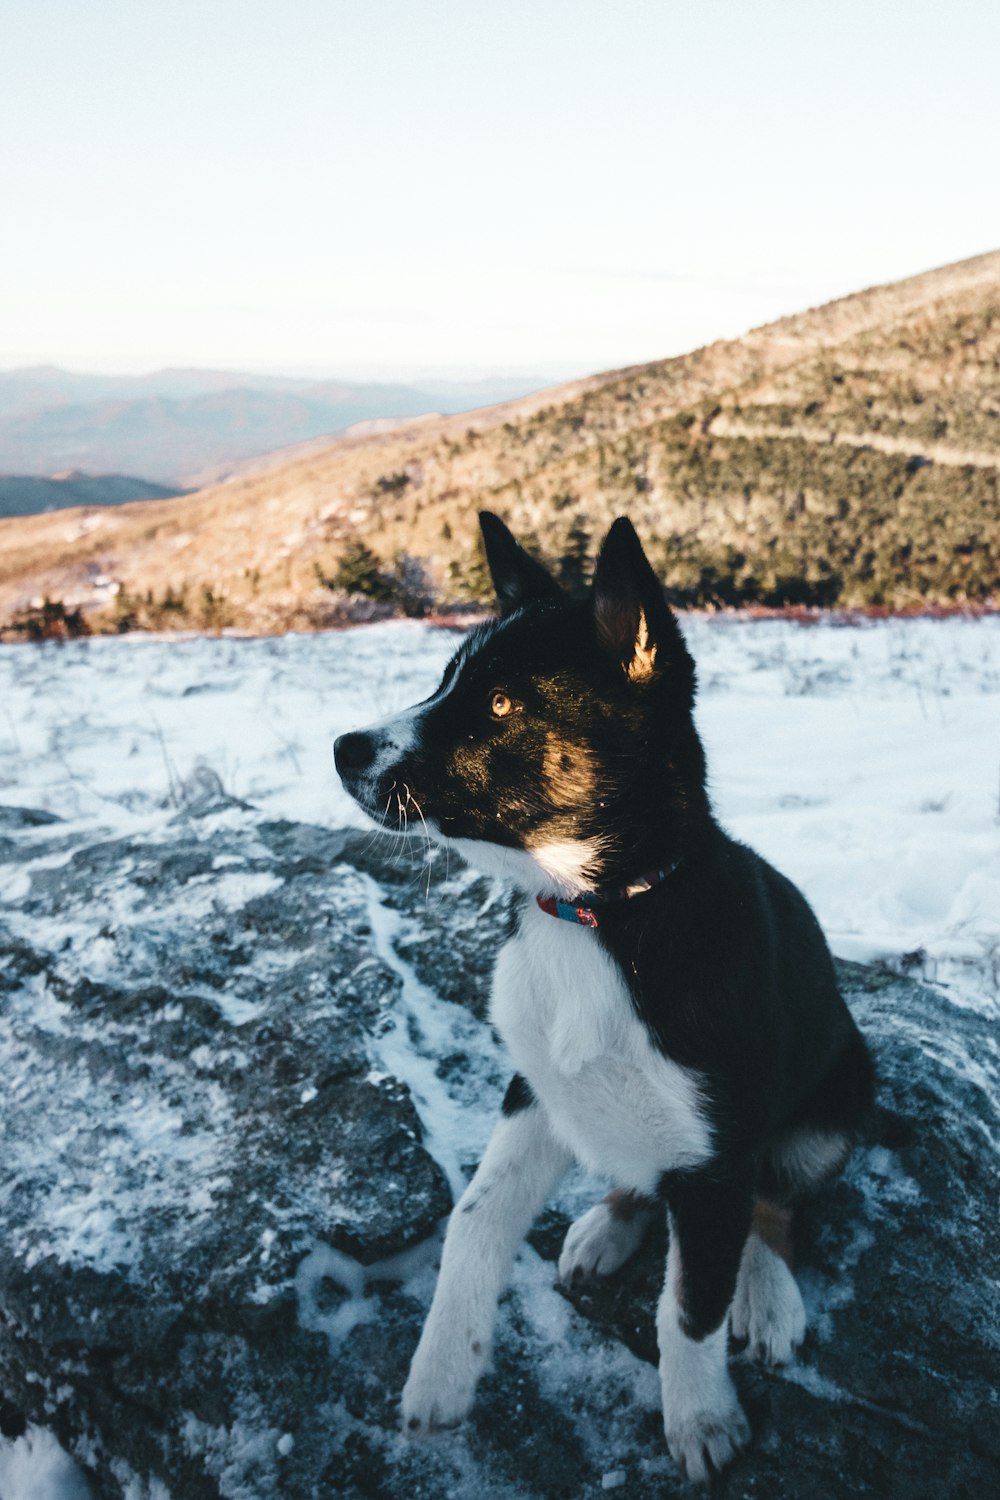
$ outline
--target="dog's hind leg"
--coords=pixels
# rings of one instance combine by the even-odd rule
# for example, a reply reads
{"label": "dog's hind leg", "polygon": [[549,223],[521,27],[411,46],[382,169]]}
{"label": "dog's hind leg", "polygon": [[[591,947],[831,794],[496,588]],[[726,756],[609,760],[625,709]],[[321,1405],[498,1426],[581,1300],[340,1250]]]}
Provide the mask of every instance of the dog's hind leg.
{"label": "dog's hind leg", "polygon": [[577,1285],[595,1277],[612,1275],[637,1251],[657,1210],[657,1205],[651,1200],[634,1192],[616,1189],[574,1222],[567,1231],[559,1261],[559,1280],[565,1286]]}
{"label": "dog's hind leg", "polygon": [[815,1088],[799,1106],[793,1119],[764,1145],[758,1156],[758,1192],[769,1202],[786,1205],[812,1195],[839,1174],[848,1160],[856,1134],[873,1099],[874,1069],[867,1047],[856,1027]]}
{"label": "dog's hind leg", "polygon": [[732,1331],[736,1338],[746,1340],[748,1356],[770,1364],[788,1363],[806,1333],[806,1315],[800,1292],[790,1267],[791,1251],[791,1211],[759,1198],[754,1205],[751,1229],[742,1253],[730,1319]]}
{"label": "dog's hind leg", "polygon": [[770,1140],[760,1155],[759,1186],[765,1201],[785,1205],[811,1197],[839,1174],[846,1163],[852,1148],[852,1139],[845,1131],[818,1128],[806,1123],[786,1131]]}
{"label": "dog's hind leg", "polygon": [[807,1120],[771,1139],[759,1154],[757,1172],[757,1192],[751,1229],[742,1255],[730,1322],[734,1337],[746,1341],[748,1358],[774,1365],[789,1363],[806,1332],[806,1316],[801,1294],[791,1268],[792,1204],[817,1192],[843,1168],[851,1149],[851,1137],[843,1130],[811,1123]]}
{"label": "dog's hind leg", "polygon": [[850,1154],[855,1133],[873,1097],[874,1069],[862,1036],[854,1029],[816,1088],[799,1109],[793,1122],[765,1143],[757,1158],[756,1183],[757,1196],[750,1235],[743,1250],[731,1318],[733,1336],[747,1341],[747,1355],[774,1365],[790,1361],[806,1330],[806,1317],[801,1295],[791,1269],[792,1204],[816,1193],[842,1170]]}

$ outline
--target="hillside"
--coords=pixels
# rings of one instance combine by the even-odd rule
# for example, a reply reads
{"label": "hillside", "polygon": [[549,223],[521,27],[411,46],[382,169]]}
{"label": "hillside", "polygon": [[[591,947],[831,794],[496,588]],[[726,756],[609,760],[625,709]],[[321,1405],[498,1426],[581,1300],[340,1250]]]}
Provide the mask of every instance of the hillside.
{"label": "hillside", "polygon": [[154,498],[168,498],[178,493],[177,488],[160,485],[133,476],[121,474],[89,474],[74,470],[48,476],[0,474],[0,517],[17,517],[73,507],[118,505],[133,501]]}
{"label": "hillside", "polygon": [[680,603],[805,603],[904,606],[990,600],[1000,591],[1000,251],[829,304],[676,359],[597,376],[469,416],[428,419],[386,433],[364,434],[180,499],[0,523],[0,620],[42,594],[87,606],[108,598],[94,578],[121,582],[118,610],[127,624],[237,624],[260,631],[315,625],[337,618],[336,599],[317,580],[333,580],[346,547],[361,538],[387,566],[403,552],[408,580],[423,570],[436,602],[476,599],[486,590],[473,517],[484,506],[497,510],[573,581],[608,522],[622,510],[632,515],[666,584]]}

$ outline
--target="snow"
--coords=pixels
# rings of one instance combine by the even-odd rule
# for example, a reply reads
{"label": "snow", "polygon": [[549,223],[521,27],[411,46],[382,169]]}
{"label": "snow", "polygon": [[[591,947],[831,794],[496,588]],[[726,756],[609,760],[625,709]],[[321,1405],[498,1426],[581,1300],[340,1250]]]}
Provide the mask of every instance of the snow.
{"label": "snow", "polygon": [[[945,983],[958,1004],[996,1005],[1000,975],[1000,619],[900,620],[848,625],[694,617],[683,621],[701,678],[698,723],[706,743],[713,792],[722,821],[799,883],[817,910],[837,954],[864,961],[883,960],[928,980]],[[67,834],[156,832],[179,805],[182,784],[197,767],[214,769],[228,791],[278,816],[335,826],[364,821],[334,776],[330,747],[336,734],[398,710],[430,692],[459,634],[405,621],[327,635],[260,640],[122,638],[7,649],[0,654],[0,801],[43,808],[71,821]],[[26,870],[7,867],[0,901],[22,895]],[[242,897],[220,879],[204,892],[206,901]]]}
{"label": "snow", "polygon": [[[295,1283],[299,1325],[307,1330],[326,1334],[332,1354],[357,1324],[376,1320],[379,1314],[378,1302],[370,1295],[369,1288],[380,1283],[404,1282],[411,1292],[429,1302],[432,1294],[442,1238],[439,1234],[411,1248],[365,1266],[347,1254],[321,1242],[316,1243],[297,1268]],[[331,1300],[331,1286],[337,1295]]]}
{"label": "snow", "polygon": [[[692,617],[683,623],[700,671],[698,722],[706,744],[714,799],[722,820],[804,888],[840,956],[885,962],[946,986],[953,1002],[996,1015],[1000,989],[1000,620],[888,621],[847,627]],[[253,803],[268,815],[336,827],[364,821],[333,773],[331,745],[336,735],[407,706],[433,690],[458,634],[406,622],[335,634],[270,640],[125,638],[8,649],[0,653],[0,803],[48,810],[68,821],[26,836],[49,850],[32,864],[0,866],[0,911],[13,917],[31,868],[51,867],[69,856],[50,852],[53,835],[78,845],[115,834],[162,838],[193,773],[216,772],[228,793]],[[505,1070],[487,1026],[432,992],[398,950],[416,936],[373,881],[365,881],[375,952],[400,979],[400,993],[373,1045],[371,1078],[409,1085],[427,1143],[457,1194],[487,1138]],[[577,1322],[566,1338],[569,1309],[552,1287],[552,1269],[528,1246],[518,1261],[511,1291],[538,1346],[532,1368],[544,1394],[600,1386],[623,1395],[614,1451],[600,1454],[603,1490],[625,1487],[629,1473],[615,1464],[635,1449],[631,1430],[658,1402],[655,1370]],[[176,1114],[153,1096],[109,1100],[108,1176],[64,1223],[54,1207],[44,1227],[59,1255],[98,1266],[127,1265],[135,1249],[115,1230],[115,1181],[129,1163],[154,1179],[180,1171],[214,1187],[211,1131],[180,1140]],[[435,1240],[368,1268],[318,1241],[301,1261],[296,1278],[300,1322],[338,1344],[359,1324],[379,1316],[375,1283],[400,1280],[424,1306],[430,1301],[440,1241]],[[79,1500],[90,1492],[74,1463],[43,1428],[30,1428],[22,1438],[0,1441],[0,1500]],[[248,1412],[237,1444],[190,1418],[189,1439],[218,1477],[268,1476],[293,1439]],[[829,1336],[831,1313],[853,1296],[851,1274],[869,1231],[859,1227],[835,1286],[805,1277],[802,1288],[819,1339]],[[235,905],[274,887],[272,878],[231,872],[223,855],[211,880],[191,880],[186,902]],[[911,1199],[917,1188],[881,1147],[856,1167],[889,1205]],[[66,1010],[39,980],[19,997],[36,1026],[59,1032]],[[471,1088],[462,1092],[438,1074],[436,1060],[458,1051],[475,1060]],[[560,1207],[573,1214],[592,1202],[596,1187],[577,1174],[560,1190]],[[187,1086],[204,1090],[206,1120],[220,1109],[200,1071],[210,1060],[194,1052]],[[430,901],[446,900],[454,875],[440,859],[428,875]],[[87,965],[100,974],[106,940],[88,931]],[[126,1475],[129,1495],[146,1497],[146,1484]],[[132,916],[124,899],[113,920],[126,927]],[[312,1104],[317,1088],[305,1078],[300,1101]],[[215,1003],[249,1009],[236,995]],[[261,1240],[262,1264],[271,1252],[266,1230]],[[798,1369],[800,1383],[821,1377]]]}
{"label": "snow", "polygon": [[14,1441],[0,1438],[0,1500],[92,1500],[92,1491],[83,1474],[49,1431],[30,1424],[25,1433]]}
{"label": "snow", "polygon": [[406,1082],[420,1117],[425,1147],[443,1169],[455,1200],[461,1195],[466,1183],[462,1160],[475,1164],[483,1154],[493,1122],[493,1112],[479,1111],[469,1114],[439,1075],[439,1060],[458,1050],[467,1052],[478,1078],[492,1071],[496,1081],[505,1075],[500,1050],[489,1028],[440,998],[418,979],[411,966],[397,953],[396,942],[404,927],[403,918],[382,903],[376,881],[365,879],[369,897],[368,907],[376,954],[401,980],[400,998],[389,1025],[374,1045],[387,1076]]}

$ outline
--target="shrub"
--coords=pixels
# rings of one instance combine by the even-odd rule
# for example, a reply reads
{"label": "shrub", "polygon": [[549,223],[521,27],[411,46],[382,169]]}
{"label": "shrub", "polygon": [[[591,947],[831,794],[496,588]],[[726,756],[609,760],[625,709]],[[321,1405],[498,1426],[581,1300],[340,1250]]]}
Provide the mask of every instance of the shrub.
{"label": "shrub", "polygon": [[586,516],[576,515],[566,538],[562,554],[558,560],[556,571],[559,582],[573,598],[582,598],[586,594],[589,577],[589,554],[591,542],[590,534],[586,527]]}
{"label": "shrub", "polygon": [[377,604],[387,604],[413,618],[423,617],[432,607],[434,592],[425,562],[403,551],[397,553],[390,568],[384,567],[377,556],[364,542],[357,540],[348,544],[332,575],[325,575],[319,565],[315,565],[316,577],[321,586],[333,592],[362,597]]}
{"label": "shrub", "polygon": [[29,641],[63,640],[86,636],[92,633],[79,607],[68,608],[63,600],[52,600],[46,595],[41,605],[33,605],[15,615],[11,628],[15,634],[24,636]]}
{"label": "shrub", "polygon": [[399,494],[411,483],[411,476],[404,472],[396,472],[391,474],[380,476],[376,482],[377,490],[382,494]]}
{"label": "shrub", "polygon": [[317,564],[316,573],[321,585],[332,590],[352,594],[359,594],[376,602],[394,603],[394,590],[392,582],[384,573],[379,558],[363,541],[357,540],[348,543],[331,577],[324,576]]}

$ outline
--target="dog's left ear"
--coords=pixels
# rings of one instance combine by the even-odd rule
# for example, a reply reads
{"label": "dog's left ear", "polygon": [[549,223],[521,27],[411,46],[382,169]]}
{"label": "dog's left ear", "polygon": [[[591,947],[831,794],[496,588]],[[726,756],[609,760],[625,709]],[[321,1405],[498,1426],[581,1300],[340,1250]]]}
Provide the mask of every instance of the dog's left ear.
{"label": "dog's left ear", "polygon": [[616,519],[604,540],[596,565],[592,596],[592,609],[599,642],[617,659],[629,681],[639,684],[648,684],[665,677],[689,705],[694,699],[694,666],[674,615],[664,599],[663,589],[646,557],[633,526],[626,517]]}
{"label": "dog's left ear", "polygon": [[495,587],[499,616],[504,617],[526,603],[548,600],[564,600],[565,596],[561,588],[542,565],[534,559],[521,547],[505,524],[492,512],[482,511],[479,518],[487,560]]}

